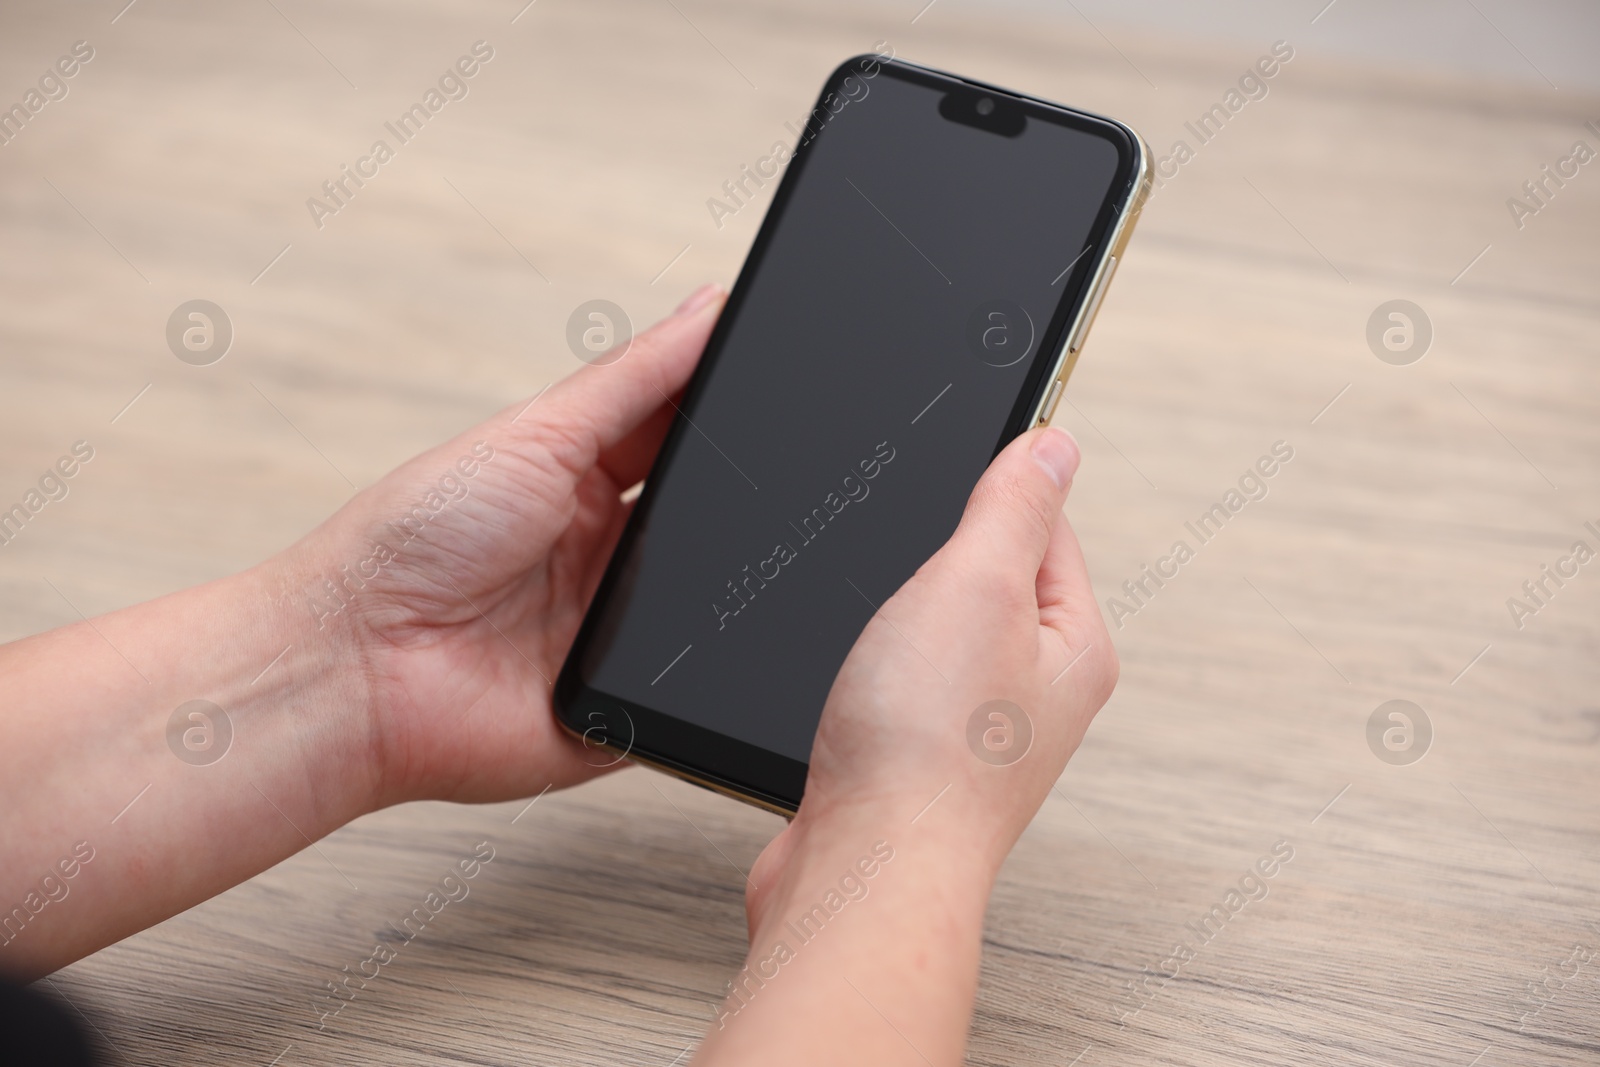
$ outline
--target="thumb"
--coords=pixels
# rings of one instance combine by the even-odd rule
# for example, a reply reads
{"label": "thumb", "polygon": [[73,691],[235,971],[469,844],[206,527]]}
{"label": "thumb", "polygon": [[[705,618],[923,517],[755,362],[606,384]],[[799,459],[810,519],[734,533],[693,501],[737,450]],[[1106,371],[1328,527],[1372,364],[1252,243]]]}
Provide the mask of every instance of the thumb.
{"label": "thumb", "polygon": [[588,470],[602,454],[615,447],[681,390],[695,368],[719,314],[726,292],[719,286],[708,283],[691,294],[673,314],[631,340],[620,357],[605,363],[586,366],[551,387],[527,425],[556,431],[553,442],[540,435],[541,442],[572,452],[559,458],[572,470]]}
{"label": "thumb", "polygon": [[1002,450],[976,484],[957,530],[946,549],[958,563],[960,580],[1027,594],[1031,603],[1036,583],[1080,459],[1079,445],[1067,431],[1052,426],[1024,433]]}

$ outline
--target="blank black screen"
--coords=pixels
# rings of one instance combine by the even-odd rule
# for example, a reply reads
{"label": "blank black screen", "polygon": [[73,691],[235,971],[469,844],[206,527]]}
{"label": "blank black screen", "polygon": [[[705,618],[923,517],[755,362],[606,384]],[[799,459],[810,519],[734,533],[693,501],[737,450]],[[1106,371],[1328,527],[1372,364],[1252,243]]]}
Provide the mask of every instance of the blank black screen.
{"label": "blank black screen", "polygon": [[794,160],[702,368],[613,568],[579,662],[587,686],[805,763],[826,697],[843,659],[874,611],[949,537],[979,476],[1012,427],[1020,404],[1055,352],[1083,270],[1068,270],[1104,224],[1106,203],[1127,180],[1115,136],[1081,123],[1058,122],[1029,111],[1022,131],[1011,137],[944,118],[939,105],[951,83],[887,63],[871,77],[829,81],[835,96]]}

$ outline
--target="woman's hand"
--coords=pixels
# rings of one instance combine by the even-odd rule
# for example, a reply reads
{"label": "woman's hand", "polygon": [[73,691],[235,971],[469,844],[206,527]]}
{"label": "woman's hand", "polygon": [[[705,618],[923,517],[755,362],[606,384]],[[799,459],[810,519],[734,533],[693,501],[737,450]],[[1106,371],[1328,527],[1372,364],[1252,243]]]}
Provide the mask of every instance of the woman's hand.
{"label": "woman's hand", "polygon": [[705,1062],[933,1064],[961,1062],[976,984],[984,910],[999,866],[1048,793],[1117,680],[1118,666],[1074,535],[1061,511],[1079,462],[1078,446],[1064,430],[1046,429],[1027,433],[1003,450],[978,483],[956,534],[874,616],[854,646],[830,692],[812,754],[804,801],[794,821],[769,845],[751,873],[748,906],[752,948],[702,1052]]}
{"label": "woman's hand", "polygon": [[7,706],[0,723],[0,900],[26,904],[0,933],[0,971],[29,980],[154,924],[260,872],[369,810],[417,797],[483,801],[525,796],[599,773],[603,760],[561,732],[551,712],[551,687],[627,514],[620,494],[646,474],[720,308],[722,291],[708,286],[635,342],[619,362],[582,369],[544,393],[406,464],[354,498],[306,539],[249,571],[0,647]]}
{"label": "woman's hand", "polygon": [[380,778],[379,805],[420,798],[478,802],[521,797],[584,780],[616,761],[566,735],[553,717],[552,686],[632,506],[619,497],[647,474],[674,413],[674,401],[695,366],[722,304],[723,291],[707,285],[690,296],[675,314],[636,338],[619,362],[585,367],[543,393],[405,464],[359,496],[295,551],[317,558],[334,585],[322,585],[306,616],[314,627],[349,627],[368,683],[370,726]]}
{"label": "woman's hand", "polygon": [[[1064,431],[1048,427],[1020,437],[998,456],[975,489],[955,536],[875,614],[849,655],[831,691],[814,746],[804,802],[794,822],[764,855],[757,884],[781,880],[782,859],[814,826],[909,824],[913,816],[962,839],[965,860],[991,876],[1043,801],[1116,683],[1119,667],[1074,534],[1061,510],[1080,460],[1076,442]],[[752,925],[760,923],[762,896],[753,896]]]}

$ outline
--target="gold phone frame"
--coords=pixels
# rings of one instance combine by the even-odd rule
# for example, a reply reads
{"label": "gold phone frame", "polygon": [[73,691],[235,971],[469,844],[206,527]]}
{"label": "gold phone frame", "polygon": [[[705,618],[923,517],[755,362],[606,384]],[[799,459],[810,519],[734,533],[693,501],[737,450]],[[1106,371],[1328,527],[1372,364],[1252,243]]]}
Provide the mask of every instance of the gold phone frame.
{"label": "gold phone frame", "polygon": [[1120,121],[1120,126],[1132,136],[1139,150],[1138,166],[1133,180],[1134,188],[1128,204],[1119,217],[1106,249],[1100,256],[1078,313],[1066,335],[1051,372],[1045,377],[1050,383],[1042,393],[1029,426],[1038,427],[1049,423],[1064,392],[1066,384],[1088,339],[1093,323],[1153,187],[1150,149],[1143,137]]}

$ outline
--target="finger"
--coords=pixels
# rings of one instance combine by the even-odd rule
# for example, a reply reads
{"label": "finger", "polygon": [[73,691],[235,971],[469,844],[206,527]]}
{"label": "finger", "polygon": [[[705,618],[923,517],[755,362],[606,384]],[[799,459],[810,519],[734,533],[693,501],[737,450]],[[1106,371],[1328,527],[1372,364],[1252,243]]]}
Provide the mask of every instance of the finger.
{"label": "finger", "polygon": [[599,466],[608,475],[619,490],[627,489],[645,478],[654,462],[665,436],[674,422],[677,412],[673,404],[681,404],[681,395],[673,395],[670,403],[664,402],[627,435],[600,455]]}
{"label": "finger", "polygon": [[1076,441],[1065,431],[1051,426],[1021,435],[995,458],[972,492],[965,513],[949,545],[941,553],[941,568],[965,583],[978,583],[1033,597],[1036,580],[1081,456]]}
{"label": "finger", "polygon": [[1059,519],[1038,576],[1038,593],[1041,625],[1055,632],[1062,639],[1066,660],[1059,671],[1051,663],[1051,686],[1087,699],[1090,707],[1097,708],[1108,700],[1118,681],[1120,670],[1119,660],[1093,592],[1088,571],[1074,531],[1063,514]]}
{"label": "finger", "polygon": [[636,507],[637,500],[621,502],[612,497],[607,503],[604,518],[591,529],[580,531],[574,529],[569,532],[572,548],[580,564],[581,581],[579,602],[586,606],[594,595],[614,552],[626,523]]}
{"label": "finger", "polygon": [[1037,578],[1036,586],[1041,624],[1059,633],[1074,656],[1099,639],[1104,628],[1079,542],[1065,515],[1058,515]]}
{"label": "finger", "polygon": [[695,368],[727,294],[717,285],[706,285],[695,291],[673,314],[633,339],[625,354],[614,363],[587,366],[551,387],[531,419],[525,420],[529,437],[553,452],[571,471],[586,471],[607,451],[617,446],[680,391]]}

